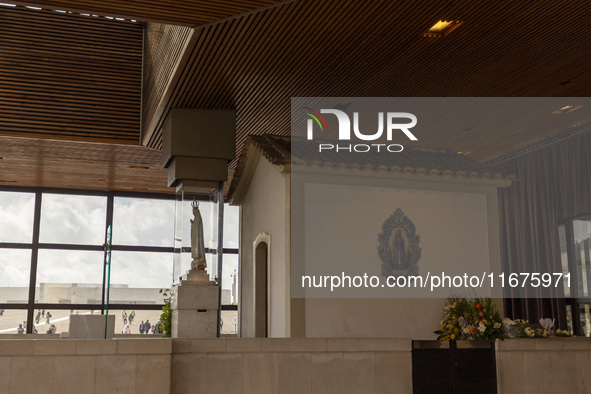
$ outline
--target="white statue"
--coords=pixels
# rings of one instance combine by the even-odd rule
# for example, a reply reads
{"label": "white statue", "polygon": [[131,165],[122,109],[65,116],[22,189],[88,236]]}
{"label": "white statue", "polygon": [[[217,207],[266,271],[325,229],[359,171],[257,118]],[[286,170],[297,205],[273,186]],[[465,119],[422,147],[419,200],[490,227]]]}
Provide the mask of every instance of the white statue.
{"label": "white statue", "polygon": [[192,255],[191,270],[205,270],[207,266],[205,255],[203,225],[202,217],[198,208],[199,204],[195,199],[191,204],[193,211],[194,219],[190,220],[191,224],[191,253]]}

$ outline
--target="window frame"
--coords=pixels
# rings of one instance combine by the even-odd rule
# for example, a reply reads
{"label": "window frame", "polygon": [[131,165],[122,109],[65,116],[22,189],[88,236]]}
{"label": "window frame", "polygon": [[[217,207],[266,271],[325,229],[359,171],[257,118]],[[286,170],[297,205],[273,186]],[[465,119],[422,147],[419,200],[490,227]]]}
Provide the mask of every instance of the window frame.
{"label": "window frame", "polygon": [[[11,192],[34,193],[34,207],[33,230],[31,243],[0,242],[0,249],[25,249],[31,251],[31,255],[28,298],[27,303],[0,303],[0,309],[27,311],[27,321],[26,334],[33,333],[33,324],[36,310],[40,309],[67,310],[93,310],[104,314],[106,309],[107,247],[106,249],[108,227],[113,225],[114,201],[116,197],[166,200],[176,201],[177,196],[173,194],[115,191],[107,191],[68,189],[16,187],[10,186],[0,186],[0,192]],[[35,302],[35,294],[37,278],[39,250],[48,250],[103,251],[102,295],[100,304],[73,304],[41,303]],[[44,194],[54,194],[88,196],[99,196],[107,198],[104,232],[105,236],[102,245],[73,244],[65,243],[39,243],[42,201]],[[111,245],[111,251],[171,253],[179,252],[172,246],[168,247],[135,245]],[[137,310],[161,310],[164,304],[115,304],[109,303],[108,309],[113,311],[128,309],[132,306]],[[239,248],[223,248],[223,254],[239,254]],[[222,305],[222,310],[237,310],[237,305]],[[208,196],[196,195],[195,199],[201,201],[211,201]],[[217,254],[217,250],[206,248],[206,253]],[[190,252],[190,247],[182,247],[181,252]]]}
{"label": "window frame", "polygon": [[[591,220],[591,213],[582,214],[574,216],[567,219],[559,220],[556,227],[557,233],[560,226],[565,226],[566,246],[568,269],[571,275],[570,279],[571,283],[571,297],[565,297],[565,314],[566,312],[566,306],[570,306],[571,312],[571,319],[573,331],[573,334],[577,336],[585,336],[581,326],[579,307],[585,304],[591,304],[591,293],[587,297],[583,297],[574,295],[572,290],[574,286],[577,286],[579,277],[575,263],[574,223],[574,221],[581,220]],[[591,290],[591,283],[588,283],[589,290]]]}

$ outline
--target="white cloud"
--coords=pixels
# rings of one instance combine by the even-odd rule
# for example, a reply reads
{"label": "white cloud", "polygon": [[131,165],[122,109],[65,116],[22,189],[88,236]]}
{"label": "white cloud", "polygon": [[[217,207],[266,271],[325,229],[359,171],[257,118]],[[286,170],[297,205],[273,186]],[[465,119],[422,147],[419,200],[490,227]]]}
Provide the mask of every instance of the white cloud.
{"label": "white cloud", "polygon": [[87,283],[98,284],[102,283],[103,273],[104,252],[100,251],[51,250],[40,249],[38,257],[37,284],[42,283]]}
{"label": "white cloud", "polygon": [[0,192],[0,242],[13,242],[28,243],[32,242],[34,210],[35,194],[31,193]]}
{"label": "white cloud", "polygon": [[65,243],[80,244],[103,245],[105,237],[106,211],[106,197],[94,196],[85,196],[54,194],[43,194],[42,201],[40,232],[40,242],[49,243]]}
{"label": "white cloud", "polygon": [[0,287],[25,287],[29,285],[31,254],[31,250],[7,249],[0,249]]}
{"label": "white cloud", "polygon": [[113,244],[124,245],[162,246],[169,247],[173,246],[174,236],[174,224],[175,202],[171,200],[164,200],[128,198],[122,198],[116,197],[114,203],[113,232]]}

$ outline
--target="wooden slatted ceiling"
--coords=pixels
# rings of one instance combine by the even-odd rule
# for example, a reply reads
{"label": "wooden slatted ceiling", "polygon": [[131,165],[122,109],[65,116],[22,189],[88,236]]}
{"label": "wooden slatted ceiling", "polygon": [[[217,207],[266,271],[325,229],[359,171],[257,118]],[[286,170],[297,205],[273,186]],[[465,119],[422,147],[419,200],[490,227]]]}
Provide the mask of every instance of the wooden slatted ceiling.
{"label": "wooden slatted ceiling", "polygon": [[[290,97],[349,96],[588,96],[591,86],[591,35],[587,33],[591,12],[591,3],[582,0],[530,1],[490,0],[376,1],[371,2],[311,0],[300,1],[195,30],[188,50],[181,59],[179,73],[165,92],[153,117],[144,119],[143,143],[154,148],[161,148],[161,125],[170,107],[237,109],[237,154],[240,150],[247,135],[268,133],[288,135],[290,131]],[[550,135],[521,135],[513,130],[503,130],[493,135],[469,136],[473,159],[484,161],[512,152],[533,141]],[[466,136],[459,133],[441,133],[434,129],[432,134],[423,136],[420,144],[465,151]],[[439,19],[464,21],[461,26],[445,38],[426,38],[421,35]]]}
{"label": "wooden slatted ceiling", "polygon": [[142,65],[143,27],[138,23],[116,21],[41,10],[0,6],[0,134],[4,135],[130,144],[139,144]]}
{"label": "wooden slatted ceiling", "polygon": [[71,0],[17,1],[5,0],[10,3],[25,6],[41,7],[45,9],[63,10],[78,13],[84,13],[142,21],[185,26],[195,26],[227,18],[262,8],[285,2],[285,0],[234,0],[230,1],[220,0],[162,0],[158,1],[148,0],[111,0],[107,1],[101,0]]}
{"label": "wooden slatted ceiling", "polygon": [[38,187],[101,190],[133,191],[163,193],[173,193],[175,188],[167,188],[167,170],[161,168],[161,152],[146,147],[115,144],[93,143],[10,137],[0,136],[0,186]]}
{"label": "wooden slatted ceiling", "polygon": [[174,76],[178,62],[186,48],[193,30],[188,27],[148,23],[145,32],[144,71],[144,79],[142,115],[143,120],[155,118],[155,112],[158,108],[165,91],[170,81]]}

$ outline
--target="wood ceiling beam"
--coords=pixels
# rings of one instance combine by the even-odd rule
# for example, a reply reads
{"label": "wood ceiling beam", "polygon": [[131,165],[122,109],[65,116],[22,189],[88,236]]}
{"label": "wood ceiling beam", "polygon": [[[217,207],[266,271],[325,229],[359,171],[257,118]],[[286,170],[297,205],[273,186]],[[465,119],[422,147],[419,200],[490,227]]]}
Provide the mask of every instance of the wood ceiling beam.
{"label": "wood ceiling beam", "polygon": [[0,186],[29,187],[39,187],[69,189],[132,191],[159,193],[174,193],[174,188],[167,188],[167,169],[162,169],[160,151],[144,147],[123,145],[116,143],[106,143],[77,142],[65,140],[54,140],[0,136]]}

